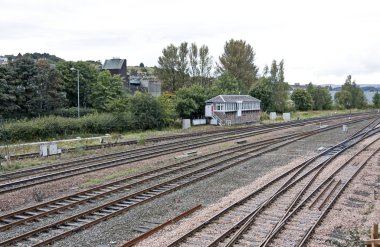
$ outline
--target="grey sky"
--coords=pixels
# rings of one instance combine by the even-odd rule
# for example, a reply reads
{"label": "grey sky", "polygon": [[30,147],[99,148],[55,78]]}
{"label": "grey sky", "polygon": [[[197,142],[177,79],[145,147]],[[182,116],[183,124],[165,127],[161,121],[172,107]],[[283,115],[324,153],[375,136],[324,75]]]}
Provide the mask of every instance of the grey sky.
{"label": "grey sky", "polygon": [[30,52],[47,52],[69,60],[103,60],[114,57],[128,58],[128,65],[136,65],[142,62],[149,66],[157,65],[157,59],[164,47],[171,43],[178,45],[183,41],[208,45],[216,62],[222,53],[225,42],[232,38],[245,40],[253,46],[256,53],[256,62],[262,71],[264,64],[270,64],[273,59],[285,59],[285,75],[288,82],[296,82],[307,83],[311,81],[318,84],[330,83],[342,84],[347,74],[351,74],[358,83],[380,84],[380,4],[375,0],[348,1],[332,0],[299,1],[293,0],[246,1],[240,0],[229,1],[223,0],[216,1],[204,0],[181,1],[177,0],[146,0],[142,1],[122,0],[93,1],[87,0],[0,0],[0,55]]}

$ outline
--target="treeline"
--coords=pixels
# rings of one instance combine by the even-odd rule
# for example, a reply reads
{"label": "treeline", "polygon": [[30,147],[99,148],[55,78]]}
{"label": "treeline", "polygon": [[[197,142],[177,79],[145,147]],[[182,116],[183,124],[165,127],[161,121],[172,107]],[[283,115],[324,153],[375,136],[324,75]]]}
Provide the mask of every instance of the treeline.
{"label": "treeline", "polygon": [[74,68],[80,70],[80,106],[83,108],[91,108],[95,110],[103,111],[112,110],[107,107],[115,100],[125,97],[126,93],[124,87],[122,78],[116,75],[112,76],[108,71],[101,71],[99,65],[93,62],[69,62],[58,59],[55,65],[48,63],[48,60],[36,60],[31,57],[40,57],[36,55],[32,56],[27,54],[26,56],[16,58],[6,66],[0,66],[0,114],[5,118],[13,118],[32,117],[57,114],[67,108],[73,107],[77,107],[77,73],[69,69]]}

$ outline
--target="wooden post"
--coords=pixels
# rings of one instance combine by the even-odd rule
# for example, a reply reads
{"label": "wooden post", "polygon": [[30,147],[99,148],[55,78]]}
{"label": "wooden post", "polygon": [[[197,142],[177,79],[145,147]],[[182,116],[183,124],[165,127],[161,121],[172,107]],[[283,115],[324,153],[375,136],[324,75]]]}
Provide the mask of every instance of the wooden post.
{"label": "wooden post", "polygon": [[[379,238],[378,229],[378,224],[373,224],[373,226],[371,234],[371,239],[377,239]],[[376,247],[376,243],[374,242],[372,242],[372,247]]]}

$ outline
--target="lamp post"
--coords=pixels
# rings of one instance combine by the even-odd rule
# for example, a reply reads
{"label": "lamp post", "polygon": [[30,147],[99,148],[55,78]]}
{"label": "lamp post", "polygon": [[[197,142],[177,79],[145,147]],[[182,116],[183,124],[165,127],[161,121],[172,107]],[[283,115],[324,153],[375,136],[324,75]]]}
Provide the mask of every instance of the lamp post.
{"label": "lamp post", "polygon": [[79,72],[81,72],[77,69],[73,67],[69,69],[72,71],[77,71],[77,102],[78,102],[77,107],[78,119],[80,116],[80,96],[79,81]]}

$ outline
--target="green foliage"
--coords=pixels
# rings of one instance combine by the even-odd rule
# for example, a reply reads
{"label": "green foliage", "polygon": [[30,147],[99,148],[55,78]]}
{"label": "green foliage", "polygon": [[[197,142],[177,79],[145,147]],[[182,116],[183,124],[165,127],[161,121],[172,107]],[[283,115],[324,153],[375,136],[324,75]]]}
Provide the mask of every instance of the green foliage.
{"label": "green foliage", "polygon": [[175,109],[176,100],[176,96],[173,94],[164,94],[160,96],[159,95],[158,99],[162,108],[162,114],[163,124],[166,126],[172,126],[174,125],[176,120],[178,117],[178,115]]}
{"label": "green foliage", "polygon": [[159,79],[163,82],[163,89],[166,90],[170,90],[168,91],[173,92],[175,91],[181,87],[181,85],[178,85],[178,77],[177,66],[179,62],[178,52],[178,48],[172,44],[171,44],[162,50],[163,55],[158,58],[158,61],[159,67],[155,69],[156,74]]}
{"label": "green foliage", "polygon": [[106,106],[112,101],[120,99],[125,93],[122,78],[118,75],[113,75],[107,70],[106,70],[99,73],[96,83],[92,87],[91,93],[89,97],[89,103],[97,109],[105,111],[110,108]]}
{"label": "green foliage", "polygon": [[380,108],[380,96],[379,92],[376,92],[373,97],[372,100],[373,104],[376,108]]}
{"label": "green foliage", "polygon": [[260,106],[262,111],[266,111],[271,108],[272,96],[272,90],[271,85],[267,78],[263,77],[261,78],[260,78],[258,82],[254,85],[249,94],[254,97],[261,100]]}
{"label": "green foliage", "polygon": [[182,118],[191,118],[191,119],[200,117],[204,115],[205,101],[211,96],[210,91],[203,87],[199,85],[194,84],[193,86],[181,88],[176,95],[176,99],[175,108],[178,114]]}
{"label": "green foliage", "polygon": [[310,94],[306,91],[302,89],[297,89],[292,93],[291,98],[295,104],[295,108],[298,110],[304,111],[311,110],[312,108],[312,98]]}
{"label": "green foliage", "polygon": [[12,72],[9,67],[1,66],[0,67],[0,111],[3,116],[3,117],[8,116],[17,111],[20,107],[17,103],[16,99],[16,94],[17,88],[12,79]]}
{"label": "green foliage", "polygon": [[262,76],[254,86],[250,89],[250,95],[257,98],[261,100],[261,109],[265,111],[270,111],[283,112],[292,108],[287,104],[288,98],[288,92],[290,87],[284,80],[284,63],[283,59],[278,65],[276,61],[277,60],[273,60],[270,71],[267,65],[264,67],[264,71]]}
{"label": "green foliage", "polygon": [[77,106],[77,71],[71,71],[70,68],[75,68],[79,70],[79,74],[80,104],[81,107],[97,107],[91,104],[90,99],[92,92],[93,87],[96,83],[98,78],[99,72],[95,65],[89,62],[80,61],[76,62],[69,61],[69,62],[64,61],[57,64],[57,69],[61,75],[64,82],[64,90],[66,93],[66,99],[67,97],[69,107]]}
{"label": "green foliage", "polygon": [[348,247],[365,246],[365,243],[362,239],[361,241],[361,236],[365,235],[369,234],[368,233],[361,231],[360,231],[356,229],[353,229],[346,232],[345,233],[345,237],[342,241],[334,240],[327,240],[326,242],[333,245],[333,246],[342,247]]}
{"label": "green foliage", "polygon": [[311,83],[309,83],[307,87],[307,93],[308,91],[311,96],[313,101],[313,110],[324,110],[331,109],[332,105],[332,98],[327,87],[315,86]]}
{"label": "green foliage", "polygon": [[162,119],[162,110],[161,106],[159,102],[156,98],[151,95],[147,93],[136,92],[134,96],[129,99],[129,110],[134,119],[136,123],[136,129],[142,129],[161,128],[163,124]]}
{"label": "green foliage", "polygon": [[262,111],[260,113],[260,121],[263,121],[271,119],[270,118],[269,114],[267,113],[268,112]]}
{"label": "green foliage", "polygon": [[[57,109],[50,113],[52,114],[52,115],[71,118],[76,118],[78,114],[77,113],[77,107],[72,107],[70,108],[61,108]],[[81,108],[80,111],[80,115],[83,116],[90,114],[96,113],[97,112],[96,109],[90,108]]]}
{"label": "green foliage", "polygon": [[22,56],[29,58],[37,60],[44,60],[48,62],[48,63],[57,64],[55,63],[59,62],[64,60],[54,55],[50,55],[49,53],[26,53]]}
{"label": "green foliage", "polygon": [[339,105],[345,108],[345,109],[349,109],[352,108],[352,96],[350,92],[345,90],[343,92],[343,90],[341,91],[336,93],[335,96],[335,100],[337,103]]}
{"label": "green foliage", "polygon": [[363,91],[360,87],[356,85],[355,81],[352,81],[352,79],[351,75],[348,75],[344,85],[343,84],[342,89],[341,91],[336,93],[335,96],[335,101],[340,105],[347,109],[356,108],[360,109],[365,108],[367,104],[365,96]]}
{"label": "green foliage", "polygon": [[236,78],[227,72],[225,72],[215,81],[213,82],[212,89],[215,95],[224,94],[238,94],[240,93],[239,88],[239,84],[241,84]]}
{"label": "green foliage", "polygon": [[220,72],[227,72],[236,78],[240,83],[239,87],[243,95],[244,94],[248,93],[253,84],[256,80],[258,69],[256,65],[254,64],[255,54],[251,45],[242,40],[236,40],[232,39],[226,42],[224,48],[224,53],[219,57],[220,63],[219,68],[218,68]]}
{"label": "green foliage", "polygon": [[144,63],[141,62],[139,65],[140,68],[144,68]]}

